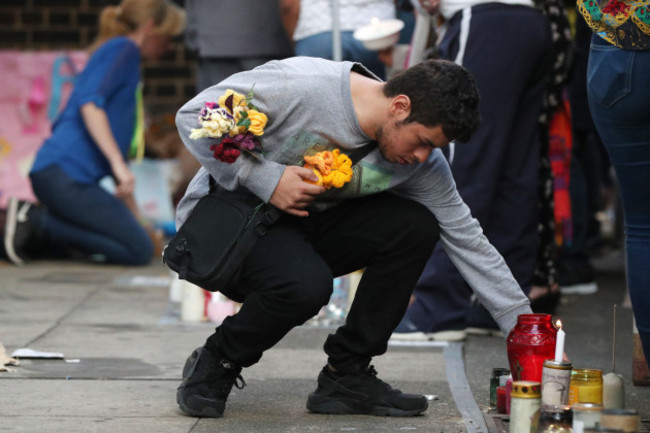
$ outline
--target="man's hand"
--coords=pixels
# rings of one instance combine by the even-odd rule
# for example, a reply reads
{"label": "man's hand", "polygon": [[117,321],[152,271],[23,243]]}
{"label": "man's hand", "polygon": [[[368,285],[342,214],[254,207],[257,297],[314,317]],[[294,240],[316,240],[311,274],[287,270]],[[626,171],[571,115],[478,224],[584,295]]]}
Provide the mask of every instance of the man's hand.
{"label": "man's hand", "polygon": [[440,5],[440,0],[420,0],[420,3],[425,10],[431,15],[438,13]]}
{"label": "man's hand", "polygon": [[301,217],[306,217],[310,215],[305,209],[317,196],[326,191],[324,187],[307,183],[306,180],[314,182],[318,182],[318,178],[311,169],[297,166],[287,166],[270,199],[269,202],[277,208],[289,214]]}
{"label": "man's hand", "polygon": [[388,67],[392,67],[393,65],[393,46],[391,46],[386,48],[379,51],[378,52],[378,59]]}

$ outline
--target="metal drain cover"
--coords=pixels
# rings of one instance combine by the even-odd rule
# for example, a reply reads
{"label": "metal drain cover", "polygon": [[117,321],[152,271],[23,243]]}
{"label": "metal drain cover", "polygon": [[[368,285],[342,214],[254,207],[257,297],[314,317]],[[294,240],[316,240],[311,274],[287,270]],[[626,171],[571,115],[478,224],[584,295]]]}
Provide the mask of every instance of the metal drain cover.
{"label": "metal drain cover", "polygon": [[15,367],[17,376],[33,378],[64,379],[115,379],[131,377],[147,377],[158,376],[162,373],[157,366],[146,363],[136,358],[83,358],[75,362],[63,360],[42,360],[22,359],[20,365]]}

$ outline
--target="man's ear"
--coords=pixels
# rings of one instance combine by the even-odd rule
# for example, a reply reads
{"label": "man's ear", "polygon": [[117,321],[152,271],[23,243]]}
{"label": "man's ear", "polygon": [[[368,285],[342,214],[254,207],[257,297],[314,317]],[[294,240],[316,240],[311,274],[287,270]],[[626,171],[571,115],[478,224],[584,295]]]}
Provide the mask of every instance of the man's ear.
{"label": "man's ear", "polygon": [[407,95],[401,94],[392,98],[390,106],[390,114],[398,118],[398,120],[402,120],[406,119],[409,115],[411,110],[411,103],[410,99]]}

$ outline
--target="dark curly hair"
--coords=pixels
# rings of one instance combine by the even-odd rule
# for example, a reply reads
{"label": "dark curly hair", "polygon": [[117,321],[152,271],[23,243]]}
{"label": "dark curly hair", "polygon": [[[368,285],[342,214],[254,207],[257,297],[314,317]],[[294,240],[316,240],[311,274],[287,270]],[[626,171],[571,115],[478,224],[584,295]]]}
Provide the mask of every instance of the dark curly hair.
{"label": "dark curly hair", "polygon": [[408,96],[411,101],[411,111],[404,123],[416,122],[429,127],[441,125],[446,137],[450,140],[468,141],[479,126],[480,118],[478,111],[479,96],[475,81],[471,73],[461,66],[449,61],[441,60],[426,60],[395,75],[386,82],[383,90],[384,96],[391,97],[403,94]]}

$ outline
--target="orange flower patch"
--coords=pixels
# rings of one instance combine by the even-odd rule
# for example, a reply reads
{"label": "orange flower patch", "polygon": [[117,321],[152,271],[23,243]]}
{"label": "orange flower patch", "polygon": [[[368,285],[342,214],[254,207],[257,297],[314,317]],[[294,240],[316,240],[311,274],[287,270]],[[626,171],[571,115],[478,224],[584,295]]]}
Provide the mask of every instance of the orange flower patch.
{"label": "orange flower patch", "polygon": [[353,173],[352,168],[352,162],[349,157],[341,152],[339,148],[332,151],[325,151],[319,152],[312,156],[304,156],[305,163],[304,167],[312,169],[319,179],[315,184],[323,186],[328,189],[333,188],[340,188],[350,181]]}

